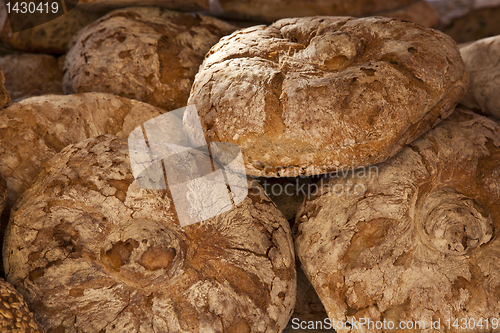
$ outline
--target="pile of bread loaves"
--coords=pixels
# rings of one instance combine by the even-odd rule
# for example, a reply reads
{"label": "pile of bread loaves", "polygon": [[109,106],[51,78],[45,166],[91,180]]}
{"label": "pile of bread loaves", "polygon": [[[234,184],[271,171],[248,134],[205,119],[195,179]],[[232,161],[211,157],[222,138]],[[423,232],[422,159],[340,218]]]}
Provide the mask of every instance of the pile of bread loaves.
{"label": "pile of bread loaves", "polygon": [[[68,0],[67,15],[16,33],[11,24],[32,24],[0,5],[0,197],[5,281],[0,279],[0,332],[92,333],[133,332],[295,332],[332,327],[338,332],[500,332],[500,124],[500,36],[481,39],[459,49],[451,37],[435,29],[441,19],[432,5],[423,0],[314,0],[147,0]],[[157,140],[184,142],[183,147],[165,141],[161,149],[171,152],[141,166],[146,173],[158,165],[164,186],[145,186],[133,163],[132,137],[138,133],[144,138],[144,151],[153,152]],[[228,165],[235,165],[225,154],[236,147],[241,153],[245,196],[237,200]],[[221,209],[214,174],[223,175],[233,208]],[[181,216],[201,209],[215,213],[184,226]],[[186,204],[175,201],[180,188],[185,189]],[[167,168],[181,168],[172,175]]]}

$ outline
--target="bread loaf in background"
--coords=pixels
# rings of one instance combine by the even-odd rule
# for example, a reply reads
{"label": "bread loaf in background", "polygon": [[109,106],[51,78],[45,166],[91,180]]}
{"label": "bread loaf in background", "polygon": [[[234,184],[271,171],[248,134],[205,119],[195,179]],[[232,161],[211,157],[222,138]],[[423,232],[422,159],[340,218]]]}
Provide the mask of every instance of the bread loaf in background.
{"label": "bread loaf in background", "polygon": [[146,102],[169,111],[186,106],[191,86],[198,69],[210,47],[218,42],[221,37],[237,29],[227,23],[208,16],[175,12],[155,7],[131,7],[113,11],[80,31],[73,40],[67,56],[64,70],[63,89],[66,94],[86,92],[105,92]]}
{"label": "bread loaf in background", "polygon": [[24,296],[45,331],[84,332],[120,331],[149,333],[160,332],[281,332],[286,325],[294,308],[296,281],[293,245],[290,229],[282,214],[258,186],[251,187],[249,195],[234,209],[198,223],[181,228],[169,190],[149,190],[138,187],[131,172],[128,145],[114,136],[108,135],[89,139],[67,147],[52,158],[12,212],[5,240],[4,257],[7,280],[14,284]]}
{"label": "bread loaf in background", "polygon": [[121,8],[140,5],[143,6],[154,6],[179,11],[198,11],[210,8],[209,7],[209,0],[133,0],[66,0],[70,3],[77,4],[80,8],[91,11]]}
{"label": "bread loaf in background", "polygon": [[486,38],[474,42],[460,49],[462,57],[464,60],[470,79],[469,87],[461,102],[462,105],[470,109],[479,110],[482,114],[492,115],[500,119],[500,97],[499,93],[500,89],[500,35],[492,37]]}
{"label": "bread loaf in background", "polygon": [[305,1],[301,0],[212,0],[210,3],[210,14],[217,16],[238,20],[251,20],[267,22],[272,22],[284,18],[312,16],[319,15],[342,16],[364,16],[375,13],[393,10],[411,3],[416,0],[353,0],[349,1],[339,0],[309,0]]}
{"label": "bread loaf in background", "polygon": [[223,39],[209,51],[196,77],[188,103],[196,105],[197,113],[188,113],[183,122],[194,144],[202,143],[193,126],[199,114],[208,141],[232,142],[241,147],[248,174],[257,176],[292,177],[326,173],[375,164],[388,159],[450,114],[467,89],[468,77],[457,46],[451,38],[440,32],[408,22],[380,17],[358,19],[346,17],[306,17],[280,20],[269,26],[257,26],[240,30]]}
{"label": "bread loaf in background", "polygon": [[424,0],[420,0],[411,3],[403,7],[386,12],[377,13],[376,16],[384,16],[412,22],[418,24],[425,26],[425,27],[434,28],[438,27],[440,21],[440,17],[435,9],[428,1]]}
{"label": "bread loaf in background", "polygon": [[9,105],[11,101],[10,95],[9,94],[5,86],[5,78],[3,72],[0,67],[0,109],[1,109]]}
{"label": "bread loaf in background", "polygon": [[131,131],[144,122],[161,114],[163,110],[141,102],[108,94],[95,93],[69,95],[52,95],[27,98],[4,109],[0,114],[0,174],[7,180],[8,194],[7,208],[11,208],[14,203],[39,173],[44,163],[54,155],[69,144],[76,143],[88,138],[104,134],[113,134],[125,139]]}
{"label": "bread loaf in background", "polygon": [[[357,173],[333,179],[302,207],[297,216],[295,238],[296,251],[305,272],[317,292],[330,318],[337,321],[367,318],[373,321],[392,321],[397,328],[400,321],[424,322],[428,330],[431,322],[441,321],[440,327],[432,332],[461,332],[462,330],[446,322],[452,318],[493,318],[499,313],[498,291],[500,287],[500,268],[498,261],[500,238],[497,232],[500,223],[500,126],[487,118],[469,111],[457,109],[444,121],[415,141],[394,157],[376,166],[379,170],[370,177],[359,177]],[[469,331],[480,332],[479,326],[474,326]],[[337,333],[351,332],[345,327]],[[391,332],[387,327],[379,332]]]}
{"label": "bread loaf in background", "polygon": [[[70,10],[65,14],[51,21],[44,23],[36,21],[47,18],[43,15],[35,15],[29,16],[18,14],[12,11],[10,19],[22,28],[25,25],[30,26],[37,25],[32,28],[17,32],[13,32],[10,23],[3,1],[0,5],[0,43],[7,48],[24,52],[41,53],[60,55],[67,52],[67,46],[74,34],[87,25],[93,22],[105,13],[101,12],[89,12],[76,7]],[[59,11],[64,11],[59,2]]]}
{"label": "bread loaf in background", "polygon": [[5,86],[13,102],[17,102],[28,97],[55,94],[63,94],[62,89],[62,84],[64,56],[57,58],[51,55],[41,54],[19,53],[14,53],[0,57],[0,65],[5,77]]}
{"label": "bread loaf in background", "polygon": [[0,332],[11,333],[44,333],[39,326],[34,318],[33,314],[29,309],[22,296],[18,293],[14,287],[1,278],[0,279]]}

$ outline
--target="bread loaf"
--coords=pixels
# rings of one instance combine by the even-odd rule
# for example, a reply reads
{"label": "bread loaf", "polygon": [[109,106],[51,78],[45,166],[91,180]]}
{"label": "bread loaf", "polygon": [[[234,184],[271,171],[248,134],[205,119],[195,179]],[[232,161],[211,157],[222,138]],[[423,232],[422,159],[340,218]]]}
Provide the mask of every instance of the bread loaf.
{"label": "bread loaf", "polygon": [[135,0],[68,0],[68,2],[76,4],[81,8],[92,11],[99,10],[103,10],[113,8],[120,8],[139,5],[144,6],[155,6],[173,10],[184,11],[197,11],[209,8],[209,0],[143,0],[139,1]]}
{"label": "bread loaf", "polygon": [[500,1],[496,0],[493,0],[490,7],[472,10],[464,15],[454,19],[448,24],[439,29],[453,38],[458,43],[463,43],[475,41],[484,38],[492,36],[500,35],[500,22],[497,17],[500,17]]}
{"label": "bread loaf", "polygon": [[470,81],[469,87],[461,102],[461,104],[470,109],[476,109],[487,115],[492,115],[500,119],[500,97],[498,93],[500,89],[500,36],[485,38],[472,43],[465,47],[460,49],[463,58],[469,75]]}
{"label": "bread loaf", "polygon": [[144,332],[281,332],[288,322],[295,302],[295,273],[293,243],[287,221],[259,187],[252,187],[249,194],[236,208],[196,224],[181,227],[169,190],[149,190],[138,187],[132,174],[127,144],[113,136],[107,135],[89,139],[67,147],[48,162],[42,172],[12,212],[5,240],[4,253],[7,280],[16,285],[34,312],[43,329],[49,332]]}
{"label": "bread loaf", "polygon": [[[500,310],[498,291],[500,287],[500,268],[498,261],[500,214],[500,126],[487,118],[468,111],[457,109],[452,115],[392,158],[378,165],[369,178],[362,169],[342,177],[331,178],[330,182],[307,201],[297,215],[295,244],[298,257],[307,276],[317,292],[331,319],[344,323],[344,329],[336,329],[340,333],[351,331],[345,327],[346,320],[352,324],[364,317],[374,322],[393,322],[395,329],[402,322],[423,322],[420,332],[464,332],[451,324],[455,321],[497,317]],[[466,327],[467,332],[482,332],[479,326]],[[394,332],[388,324],[376,332]],[[439,321],[440,328],[429,326]]]}
{"label": "bread loaf", "polygon": [[16,291],[14,287],[1,278],[0,279],[0,331],[7,333],[43,333],[39,326],[35,320],[32,313],[29,309],[22,296]]}
{"label": "bread loaf", "polygon": [[125,139],[135,127],[140,126],[143,122],[160,115],[163,110],[144,103],[108,94],[94,93],[63,96],[51,95],[25,99],[3,110],[0,114],[0,174],[7,180],[8,194],[7,208],[11,208],[13,204],[38,174],[46,161],[66,146],[73,143],[77,143],[87,138],[107,133],[114,134]]}
{"label": "bread loaf", "polygon": [[[359,19],[344,17],[310,17],[280,20],[269,26],[258,26],[240,30],[223,39],[211,49],[196,76],[188,103],[196,105],[208,141],[231,142],[241,146],[249,175],[290,177],[317,174],[370,165],[386,160],[450,114],[467,89],[467,73],[456,44],[447,36],[437,31],[399,20],[379,17]],[[186,131],[196,133],[192,126],[199,115],[188,113],[184,119]],[[190,133],[193,143],[200,140]]]}
{"label": "bread loaf", "polygon": [[27,97],[54,94],[62,94],[62,68],[64,61],[64,57],[57,58],[51,55],[39,54],[14,53],[0,57],[0,66],[4,74],[6,82],[5,86],[13,102],[17,102]]}
{"label": "bread loaf", "polygon": [[169,111],[185,106],[194,77],[206,53],[221,37],[235,30],[233,26],[211,17],[195,14],[185,14],[154,7],[132,7],[113,11],[80,31],[75,37],[66,58],[63,86],[64,93],[97,92],[104,92],[143,101]]}
{"label": "bread loaf", "polygon": [[411,3],[403,7],[386,12],[379,13],[378,15],[383,16],[389,17],[412,22],[418,24],[428,27],[433,28],[438,26],[440,21],[440,17],[435,9],[428,1],[424,0],[420,0]]}
{"label": "bread loaf", "polygon": [[[73,35],[82,28],[94,21],[105,13],[99,12],[90,12],[82,10],[77,7],[70,10],[65,14],[45,23],[37,22],[38,19],[47,19],[42,15],[36,15],[28,16],[13,12],[10,15],[10,22],[4,5],[0,3],[0,43],[5,46],[12,49],[27,52],[55,54],[63,54],[67,52],[67,46]],[[11,23],[23,28],[24,25],[35,27],[17,32],[12,31]],[[64,10],[59,1],[59,11]]]}
{"label": "bread loaf", "polygon": [[0,67],[0,109],[2,109],[10,104],[11,100],[9,94],[6,89],[5,84],[5,78],[3,72]]}
{"label": "bread loaf", "polygon": [[363,16],[374,13],[392,10],[411,3],[416,0],[353,0],[349,1],[337,0],[310,0],[306,1],[300,0],[210,0],[210,14],[231,19],[244,20],[249,20],[271,22],[284,18],[320,15],[345,16]]}

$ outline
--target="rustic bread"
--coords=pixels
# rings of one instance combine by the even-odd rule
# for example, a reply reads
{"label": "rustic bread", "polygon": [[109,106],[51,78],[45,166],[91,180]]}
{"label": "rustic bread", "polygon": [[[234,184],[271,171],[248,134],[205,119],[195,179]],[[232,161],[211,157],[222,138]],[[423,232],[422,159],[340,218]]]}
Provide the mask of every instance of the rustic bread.
{"label": "rustic bread", "polygon": [[[500,126],[487,118],[469,111],[457,109],[451,116],[389,160],[380,164],[370,177],[359,177],[358,171],[343,178],[334,178],[303,206],[297,215],[295,244],[298,257],[307,276],[313,285],[332,320],[343,321],[355,317],[357,322],[362,316],[374,321],[393,321],[398,328],[398,321],[424,321],[428,330],[431,322],[441,321],[440,329],[431,332],[463,332],[452,325],[456,318],[496,318],[500,310],[498,291],[500,287],[500,268],[498,261],[500,238],[496,231],[500,226]],[[478,326],[465,331],[481,332]],[[382,329],[376,332],[394,332]]]}
{"label": "rustic bread", "polygon": [[11,101],[11,99],[7,90],[5,86],[5,78],[2,70],[0,67],[0,109],[1,109],[9,105]]}
{"label": "rustic bread", "polygon": [[448,24],[439,29],[451,37],[458,43],[464,43],[473,41],[492,36],[500,35],[500,22],[498,19],[500,16],[500,1],[496,0],[490,2],[491,4],[496,6],[489,8],[482,8],[473,10],[460,17],[454,19]]}
{"label": "rustic bread", "polygon": [[67,145],[79,142],[87,138],[103,134],[114,134],[122,138],[126,138],[134,128],[146,121],[161,114],[163,110],[141,102],[107,94],[97,93],[88,93],[72,95],[52,95],[28,98],[5,109],[0,114],[0,174],[6,179],[9,192],[7,205],[9,209],[17,199],[39,173],[44,163]]}
{"label": "rustic bread", "polygon": [[[188,104],[196,105],[208,141],[232,142],[240,146],[243,152],[248,174],[260,176],[277,176],[294,177],[301,174],[310,175],[369,165],[386,160],[447,116],[464,94],[468,83],[467,73],[456,44],[447,36],[437,31],[399,20],[379,17],[359,19],[344,17],[285,18],[269,26],[258,26],[240,30],[223,39],[210,50],[195,79]],[[185,115],[184,125],[192,140],[198,144],[201,138],[194,137],[193,121],[199,116],[192,112]]]}
{"label": "rustic bread", "polygon": [[14,287],[1,278],[0,279],[0,332],[11,333],[44,333],[36,322],[31,311],[29,309],[22,296],[16,291]]}
{"label": "rustic bread", "polygon": [[70,10],[65,14],[51,21],[40,24],[36,21],[40,16],[38,15],[28,16],[28,21],[26,15],[17,15],[13,12],[10,17],[11,21],[17,21],[13,24],[33,26],[31,25],[37,25],[32,28],[17,32],[13,32],[11,26],[4,4],[0,4],[0,43],[9,48],[26,52],[57,54],[62,54],[66,53],[68,44],[74,34],[87,25],[93,22],[105,13],[99,12],[90,12],[82,10],[77,7]]}
{"label": "rustic bread", "polygon": [[104,10],[112,8],[120,8],[139,5],[144,6],[155,6],[173,10],[184,11],[197,11],[209,8],[209,0],[143,0],[139,1],[135,0],[68,0],[69,3],[77,4],[80,8],[93,11],[98,10]]}
{"label": "rustic bread", "polygon": [[489,8],[495,7],[500,5],[500,0],[428,0],[435,8],[438,13],[440,17],[440,25],[445,26],[449,25],[454,19],[462,17],[473,11]]}
{"label": "rustic bread", "polygon": [[174,12],[154,7],[132,7],[113,11],[80,31],[75,37],[66,58],[63,88],[64,93],[85,92],[91,91],[111,93],[125,97],[137,99],[170,111],[185,106],[194,77],[206,53],[221,37],[234,31],[236,28],[222,21],[207,16]]}
{"label": "rustic bread", "polygon": [[381,0],[377,1],[369,0],[353,0],[349,1],[339,0],[310,0],[306,1],[302,0],[211,0],[209,12],[213,15],[232,19],[270,22],[284,18],[320,15],[345,16],[363,16],[374,13],[392,10],[411,3],[416,0]]}
{"label": "rustic bread", "polygon": [[391,11],[379,13],[378,15],[383,16],[389,17],[412,22],[418,24],[431,28],[439,26],[440,18],[436,10],[428,1],[424,0],[419,0],[400,8]]}
{"label": "rustic bread", "polygon": [[460,103],[470,109],[477,109],[487,115],[492,115],[500,119],[500,97],[499,93],[500,89],[500,35],[498,36],[482,39],[468,45],[460,49],[463,58],[468,72],[470,81],[468,90]]}
{"label": "rustic bread", "polygon": [[64,56],[57,58],[51,55],[41,54],[15,53],[0,57],[0,65],[5,77],[5,86],[13,102],[17,102],[27,97],[54,94],[63,94],[62,89],[62,78],[63,74],[62,70],[63,60]]}
{"label": "rustic bread", "polygon": [[5,240],[4,258],[7,280],[14,284],[24,296],[45,331],[88,332],[118,331],[151,333],[158,332],[281,332],[288,322],[295,302],[295,273],[292,237],[287,221],[259,187],[251,188],[248,196],[232,210],[198,223],[181,228],[169,190],[148,190],[138,187],[132,174],[127,144],[112,135],[92,138],[66,148],[52,158],[12,212]]}

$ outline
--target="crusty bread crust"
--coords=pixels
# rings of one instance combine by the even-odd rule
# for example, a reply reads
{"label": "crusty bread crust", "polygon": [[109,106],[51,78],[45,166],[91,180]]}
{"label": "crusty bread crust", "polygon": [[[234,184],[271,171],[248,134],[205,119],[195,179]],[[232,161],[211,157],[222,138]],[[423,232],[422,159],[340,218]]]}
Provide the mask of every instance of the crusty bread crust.
{"label": "crusty bread crust", "polygon": [[256,332],[279,333],[286,326],[294,307],[296,282],[295,261],[291,231],[283,215],[259,187],[251,187],[249,195],[233,209],[204,221],[184,227],[180,225],[169,190],[149,190],[138,187],[131,172],[128,144],[108,134],[69,146],[53,157],[13,211],[6,234],[4,258],[7,279],[22,292],[45,331],[63,330],[67,333],[84,332],[99,332],[103,330],[152,333],[157,332]]}
{"label": "crusty bread crust", "polygon": [[[467,89],[468,77],[456,44],[443,33],[408,22],[378,17],[359,19],[344,17],[313,17],[305,18],[283,19],[269,26],[258,26],[240,30],[225,38],[212,48],[196,76],[188,103],[196,105],[208,141],[225,141],[235,143],[242,148],[248,174],[259,176],[286,176],[311,175],[370,165],[386,160],[449,115]],[[188,114],[185,119],[186,131],[191,132],[193,115]]]}
{"label": "crusty bread crust", "polygon": [[67,145],[77,143],[90,137],[105,134],[113,134],[126,139],[131,131],[146,121],[160,115],[163,110],[141,102],[108,94],[96,93],[69,95],[49,95],[25,99],[3,110],[0,116],[0,138],[10,138],[0,140],[0,174],[7,180],[8,194],[7,209],[11,208],[15,202],[39,173],[44,163]]}
{"label": "crusty bread crust", "polygon": [[[500,285],[500,267],[498,263],[500,239],[497,231],[500,225],[500,127],[488,118],[458,108],[451,116],[408,146],[393,158],[378,165],[378,173],[368,177],[358,177],[350,173],[346,178],[334,178],[300,209],[296,221],[296,251],[306,274],[314,286],[332,321],[366,317],[373,321],[417,321],[424,321],[428,330],[432,321],[440,320],[440,328],[432,332],[461,332],[452,324],[456,318],[492,318],[499,314],[498,292]],[[476,325],[467,331],[481,331]],[[379,332],[393,332],[387,329]],[[348,330],[336,330],[341,333]]]}
{"label": "crusty bread crust", "polygon": [[63,90],[66,94],[86,92],[104,92],[135,99],[157,106],[169,111],[185,106],[194,77],[208,50],[223,36],[233,32],[236,28],[229,24],[208,16],[175,12],[155,7],[130,7],[113,11],[80,31],[72,41],[65,63],[63,83]]}

